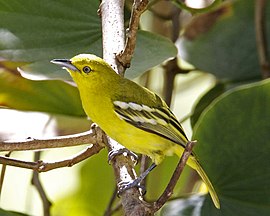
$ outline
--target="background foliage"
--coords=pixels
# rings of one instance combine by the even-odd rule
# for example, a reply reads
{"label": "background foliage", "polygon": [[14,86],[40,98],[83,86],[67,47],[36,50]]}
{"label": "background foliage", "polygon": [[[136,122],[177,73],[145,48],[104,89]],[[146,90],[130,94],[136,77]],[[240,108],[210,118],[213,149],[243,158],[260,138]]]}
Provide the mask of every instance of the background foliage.
{"label": "background foliage", "polygon": [[[177,47],[166,37],[146,31],[139,31],[137,46],[131,68],[126,71],[127,77],[134,78],[146,71],[179,53],[180,65],[184,67],[183,60],[193,65],[197,72],[192,71],[187,74],[178,74],[177,76],[189,77],[198,79],[204,74],[212,74],[215,80],[213,85],[197,102],[190,114],[194,139],[200,141],[195,149],[200,161],[214,184],[221,201],[221,210],[215,209],[209,195],[189,195],[198,188],[193,183],[194,176],[187,168],[175,190],[175,199],[167,204],[158,214],[163,215],[270,215],[270,168],[270,122],[270,80],[262,80],[255,40],[254,13],[254,0],[239,0],[237,1],[226,1],[217,8],[195,16],[187,21],[184,31],[175,43]],[[70,80],[67,74],[48,62],[54,58],[68,58],[83,52],[101,55],[101,39],[100,20],[97,15],[98,1],[84,0],[80,1],[62,0],[57,1],[49,0],[44,1],[28,0],[0,0],[0,107],[26,111],[45,112],[52,116],[65,116],[64,120],[57,117],[57,134],[75,133],[86,129],[85,125],[89,124],[82,109],[77,89],[71,84],[62,80]],[[107,163],[106,150],[83,163],[80,167],[77,186],[74,191],[66,194],[64,198],[54,201],[54,215],[102,215],[108,203],[115,186],[112,170]],[[166,185],[175,166],[177,158],[168,158],[148,178],[148,191],[146,196],[148,200],[156,199]],[[146,76],[149,84],[161,86],[159,71],[155,70]],[[75,124],[67,129],[60,125],[71,124],[75,117],[83,124]],[[266,18],[267,35],[270,35],[269,13]],[[1,215],[19,215],[13,212],[1,210]],[[176,113],[181,112],[181,106],[175,106]],[[266,11],[270,10],[268,3]],[[189,85],[190,89],[197,87]],[[164,73],[165,80],[168,74]],[[270,50],[270,42],[267,49]],[[152,17],[157,15],[152,13]]]}

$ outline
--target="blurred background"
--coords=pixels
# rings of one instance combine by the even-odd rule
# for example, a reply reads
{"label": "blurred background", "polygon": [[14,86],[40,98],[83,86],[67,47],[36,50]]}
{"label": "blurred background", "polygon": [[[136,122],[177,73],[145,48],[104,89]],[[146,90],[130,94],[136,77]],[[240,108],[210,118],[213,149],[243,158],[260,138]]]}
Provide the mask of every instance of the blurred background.
{"label": "blurred background", "polygon": [[[254,5],[259,4],[254,0],[222,1],[199,0],[195,1],[186,0],[184,6],[182,1],[153,1],[149,3],[149,9],[142,15],[136,50],[131,67],[126,72],[126,76],[157,93],[168,103],[182,124],[189,138],[200,140],[195,150],[212,181],[220,197],[223,208],[217,212],[205,192],[197,175],[187,167],[178,183],[174,195],[174,200],[158,213],[161,215],[193,215],[194,211],[201,215],[243,215],[270,214],[269,167],[270,158],[269,129],[269,80],[262,74],[256,45],[255,14]],[[101,32],[100,19],[97,15],[99,1],[87,0],[76,2],[70,0],[46,1],[0,0],[0,141],[11,140],[23,140],[29,138],[46,138],[83,132],[89,130],[91,123],[83,111],[77,90],[66,72],[48,62],[55,58],[69,58],[79,53],[92,53],[101,56]],[[115,182],[112,168],[107,162],[107,150],[103,149],[100,153],[72,167],[57,169],[39,175],[47,196],[52,203],[51,215],[63,216],[74,215],[104,215],[106,209],[115,188]],[[36,216],[43,214],[42,200],[31,182],[33,174],[31,170],[7,166],[1,192],[0,215],[19,215],[18,212]],[[178,161],[178,157],[169,157],[152,172],[147,180],[147,189],[146,200],[151,201],[156,200],[167,184]],[[69,158],[85,149],[87,145],[46,150],[41,152],[41,159],[48,163]],[[12,152],[10,157],[26,161],[34,161],[34,151],[24,152]],[[125,21],[127,26],[133,1],[126,1],[125,10]],[[269,14],[264,17],[269,36]],[[270,7],[267,3],[264,11],[269,11]],[[114,215],[122,215],[121,209]],[[117,208],[119,201],[118,197],[115,204]],[[0,152],[3,157],[8,152]]]}

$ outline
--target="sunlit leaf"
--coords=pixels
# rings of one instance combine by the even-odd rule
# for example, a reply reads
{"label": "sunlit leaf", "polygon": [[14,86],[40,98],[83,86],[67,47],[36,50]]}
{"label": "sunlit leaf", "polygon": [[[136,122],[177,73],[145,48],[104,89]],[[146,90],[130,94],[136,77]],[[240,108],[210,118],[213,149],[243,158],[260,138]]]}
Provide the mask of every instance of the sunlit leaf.
{"label": "sunlit leaf", "polygon": [[29,216],[26,214],[22,213],[13,211],[9,211],[2,209],[0,209],[0,215],[3,216]]}
{"label": "sunlit leaf", "polygon": [[72,194],[68,195],[63,199],[58,201],[54,210],[57,216],[58,215],[72,216],[75,215],[85,216],[94,215],[103,215],[109,203],[111,197],[115,188],[115,183],[112,169],[107,162],[107,151],[103,151],[95,156],[90,158],[83,166],[81,170],[80,177],[80,182],[78,190]]}
{"label": "sunlit leaf", "polygon": [[52,80],[34,81],[26,79],[22,77],[18,74],[11,73],[0,69],[0,106],[14,109],[32,111],[37,111],[70,115],[81,116],[85,116],[81,103],[78,90],[74,87],[62,81],[56,80]]}

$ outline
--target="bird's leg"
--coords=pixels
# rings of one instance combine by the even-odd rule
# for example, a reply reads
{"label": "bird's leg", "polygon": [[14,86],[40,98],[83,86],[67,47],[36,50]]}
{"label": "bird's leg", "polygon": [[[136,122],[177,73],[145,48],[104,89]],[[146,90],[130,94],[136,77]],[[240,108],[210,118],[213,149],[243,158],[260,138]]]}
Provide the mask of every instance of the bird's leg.
{"label": "bird's leg", "polygon": [[148,174],[157,166],[155,163],[152,163],[150,167],[143,172],[139,177],[134,180],[127,182],[119,182],[118,185],[118,194],[120,194],[124,191],[133,187],[137,187],[142,188],[143,192],[144,190],[143,194],[145,194],[145,189],[140,186],[141,181],[145,179]]}
{"label": "bird's leg", "polygon": [[122,149],[113,149],[110,151],[109,151],[108,155],[108,159],[109,163],[118,155],[124,154],[125,153],[127,155],[131,156],[133,160],[134,162],[135,160],[135,165],[137,164],[138,156],[136,154],[129,150],[125,148],[120,148]]}

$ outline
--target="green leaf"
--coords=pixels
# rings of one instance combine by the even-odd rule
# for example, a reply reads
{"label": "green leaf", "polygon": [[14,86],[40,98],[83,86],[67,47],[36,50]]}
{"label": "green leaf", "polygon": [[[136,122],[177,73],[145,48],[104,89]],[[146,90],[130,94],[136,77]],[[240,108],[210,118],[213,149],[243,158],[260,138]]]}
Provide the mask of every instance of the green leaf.
{"label": "green leaf", "polygon": [[191,120],[191,124],[193,128],[202,113],[206,108],[212,101],[223,93],[224,93],[225,89],[225,84],[223,83],[217,83],[214,87],[209,90],[206,94],[202,96],[195,106],[193,113],[190,120]]}
{"label": "green leaf", "polygon": [[[80,186],[76,192],[69,194],[63,199],[56,202],[53,210],[56,215],[64,215],[69,216],[78,215],[82,216],[93,215],[103,215],[105,211],[117,183],[111,180],[114,179],[112,168],[108,165],[107,160],[108,155],[106,151],[101,151],[100,153],[86,161],[81,169],[80,176]],[[147,179],[147,190],[146,199],[151,200],[156,200],[160,196],[168,182],[174,170],[179,158],[175,156],[176,157],[167,157],[164,162],[151,172]],[[177,182],[177,187],[174,191],[174,194],[177,194],[177,189],[183,188],[183,180],[189,179],[185,168],[185,171],[181,177],[181,181]],[[116,200],[116,206],[119,200]]]}
{"label": "green leaf", "polygon": [[95,215],[103,215],[109,203],[111,197],[115,188],[116,183],[113,181],[114,177],[112,169],[107,162],[107,151],[102,151],[93,157],[89,158],[86,163],[82,166],[80,173],[80,181],[78,190],[72,194],[68,195],[63,199],[56,202],[55,208],[53,210],[55,215],[60,215],[71,216],[78,215],[82,216]]}
{"label": "green leaf", "polygon": [[81,103],[78,90],[74,87],[62,81],[56,80],[52,80],[34,81],[26,79],[22,77],[18,74],[16,74],[0,69],[0,106],[5,107],[21,110],[33,111],[37,111],[62,114],[68,115],[81,116],[85,116]]}
{"label": "green leaf", "polygon": [[184,216],[192,215],[197,216],[200,211],[200,207],[202,204],[205,198],[204,196],[194,195],[192,196],[184,199],[178,199],[167,202],[161,210],[160,212],[160,216]]}
{"label": "green leaf", "polygon": [[13,61],[24,61],[33,63],[23,68],[26,72],[33,74],[42,74],[52,78],[69,78],[69,76],[61,71],[55,72],[56,67],[49,63],[49,60],[56,58],[69,58],[79,53],[90,52],[101,56],[101,36],[100,19],[97,15],[97,11],[99,3],[98,1],[84,0],[77,2],[69,0],[61,0],[57,1],[49,0],[44,1],[30,0],[26,1],[20,0],[9,0],[11,1],[0,0],[0,41],[3,41],[0,45],[0,56]]}
{"label": "green leaf", "polygon": [[[179,41],[179,48],[180,56],[200,70],[212,73],[220,79],[231,80],[249,80],[257,77],[261,77],[256,44],[254,20],[254,0],[239,0],[237,1],[228,1],[221,7],[209,13],[200,15],[194,18],[185,29],[185,32]],[[266,35],[270,35],[270,23],[268,18],[266,16],[266,27],[267,31]],[[265,11],[270,11],[270,4],[266,4]],[[270,50],[270,43],[268,43],[268,50]]]}
{"label": "green leaf", "polygon": [[162,36],[145,31],[138,31],[137,38],[137,44],[135,50],[134,56],[131,63],[131,67],[126,71],[126,76],[131,79],[136,77],[140,75],[146,71],[168,59],[177,55],[177,50],[174,44],[168,39]]}
{"label": "green leaf", "polygon": [[[22,67],[24,73],[31,75],[44,75],[42,77],[70,79],[69,75],[61,70],[56,66],[48,62],[52,59],[57,58],[70,58],[79,53],[91,53],[102,56],[102,44],[100,19],[97,13],[99,1],[83,0],[76,2],[72,0],[61,0],[57,1],[51,0],[42,1],[34,0],[9,0],[11,1],[0,0],[0,57],[4,58],[8,60],[28,62],[29,64]],[[127,77],[134,78],[152,67],[161,63],[165,60],[176,55],[177,51],[173,43],[163,37],[142,31],[138,35],[137,46],[132,66],[127,73]]]}
{"label": "green leaf", "polygon": [[208,194],[201,209],[202,215],[270,215],[270,185],[269,181],[270,175],[270,132],[270,111],[270,79],[264,81],[236,88],[226,93],[215,100],[201,116],[194,129],[194,136],[199,142],[195,149],[196,153],[213,184],[221,201],[221,210],[216,210]]}
{"label": "green leaf", "polygon": [[28,216],[28,215],[23,213],[12,211],[7,211],[3,209],[0,208],[0,215],[3,216]]}

